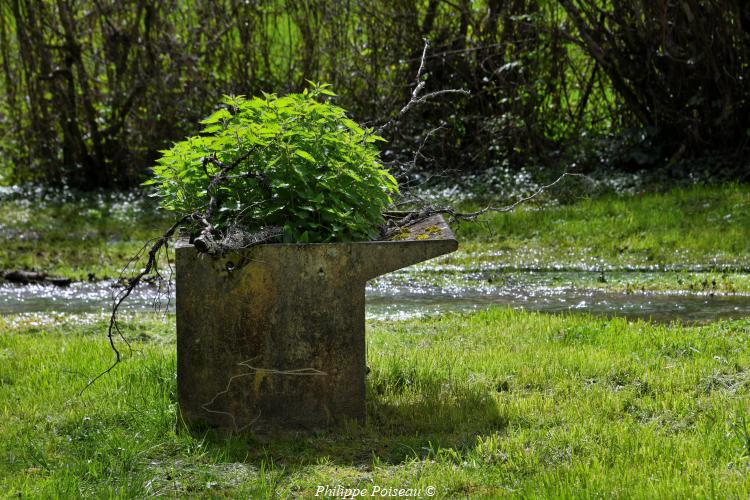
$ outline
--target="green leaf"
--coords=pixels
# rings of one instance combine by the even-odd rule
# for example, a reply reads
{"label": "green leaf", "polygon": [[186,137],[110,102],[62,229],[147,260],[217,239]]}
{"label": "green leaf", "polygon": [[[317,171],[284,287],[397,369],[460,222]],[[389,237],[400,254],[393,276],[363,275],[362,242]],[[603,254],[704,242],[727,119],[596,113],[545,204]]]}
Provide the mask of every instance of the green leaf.
{"label": "green leaf", "polygon": [[305,151],[300,149],[294,150],[294,154],[300,157],[313,163],[317,162],[316,161],[314,157],[312,155]]}
{"label": "green leaf", "polygon": [[348,176],[354,180],[358,182],[362,182],[363,180],[361,177],[350,170],[346,170],[344,173]]}
{"label": "green leaf", "polygon": [[205,119],[199,122],[206,125],[214,124],[232,117],[231,113],[223,108],[215,112]]}
{"label": "green leaf", "polygon": [[[279,97],[273,94],[248,99],[241,96],[224,96],[224,109],[219,109],[204,120],[201,135],[189,137],[163,152],[153,169],[153,177],[143,185],[153,187],[162,207],[184,214],[205,210],[209,181],[221,169],[216,164],[202,165],[203,158],[213,156],[228,165],[242,156],[242,162],[235,167],[236,176],[216,188],[224,201],[213,222],[219,232],[240,214],[250,230],[272,224],[284,227],[284,242],[302,241],[319,242],[366,239],[377,233],[377,225],[382,223],[382,212],[391,202],[391,195],[399,191],[396,181],[380,162],[378,150],[372,143],[381,139],[346,116],[345,110],[319,97],[336,95],[325,84],[311,84],[307,92]],[[256,179],[257,172],[266,174],[271,183],[270,195]]]}

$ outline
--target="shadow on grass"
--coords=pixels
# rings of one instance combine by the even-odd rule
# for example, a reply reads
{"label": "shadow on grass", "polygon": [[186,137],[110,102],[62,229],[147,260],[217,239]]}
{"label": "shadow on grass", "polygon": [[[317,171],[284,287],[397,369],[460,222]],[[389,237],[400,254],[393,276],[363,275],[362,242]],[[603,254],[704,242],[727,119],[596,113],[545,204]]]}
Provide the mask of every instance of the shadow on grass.
{"label": "shadow on grass", "polygon": [[377,377],[368,381],[367,393],[368,419],[364,425],[353,421],[334,429],[314,431],[288,431],[259,435],[251,432],[227,437],[216,431],[193,429],[191,434],[203,437],[208,450],[222,455],[226,462],[243,462],[257,466],[271,462],[293,472],[296,468],[317,464],[348,466],[367,466],[375,462],[382,464],[397,465],[434,456],[439,450],[449,448],[461,453],[476,446],[477,437],[502,432],[507,425],[507,418],[493,395],[493,390],[485,385],[464,383],[457,384],[437,378],[417,380],[410,384],[379,384]]}

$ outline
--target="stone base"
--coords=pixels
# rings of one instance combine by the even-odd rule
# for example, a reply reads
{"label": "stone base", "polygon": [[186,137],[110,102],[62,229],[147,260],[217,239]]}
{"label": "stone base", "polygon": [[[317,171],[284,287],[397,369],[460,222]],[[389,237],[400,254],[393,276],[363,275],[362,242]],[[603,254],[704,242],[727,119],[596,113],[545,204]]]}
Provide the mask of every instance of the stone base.
{"label": "stone base", "polygon": [[412,228],[408,238],[397,241],[319,244],[263,244],[220,257],[201,254],[187,241],[181,239],[176,248],[177,272],[177,372],[178,398],[182,417],[189,425],[205,425],[236,433],[245,430],[325,428],[351,420],[365,422],[365,283],[378,275],[455,250],[458,244],[440,216]]}

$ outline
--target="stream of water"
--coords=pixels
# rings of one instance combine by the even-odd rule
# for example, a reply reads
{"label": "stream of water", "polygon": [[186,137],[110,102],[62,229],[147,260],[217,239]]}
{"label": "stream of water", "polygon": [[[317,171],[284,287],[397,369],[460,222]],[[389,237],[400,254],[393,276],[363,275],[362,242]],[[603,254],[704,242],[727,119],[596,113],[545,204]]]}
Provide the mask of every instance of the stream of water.
{"label": "stream of water", "polygon": [[[670,293],[623,293],[573,286],[574,282],[594,282],[596,273],[589,271],[574,271],[563,273],[556,271],[518,271],[507,275],[502,279],[488,280],[486,273],[468,272],[455,272],[447,279],[434,280],[436,273],[417,269],[392,273],[368,283],[366,295],[366,314],[369,319],[403,319],[440,314],[451,311],[474,311],[494,305],[546,312],[580,312],[633,319],[647,319],[658,322],[677,320],[702,323],[722,319],[732,319],[750,316],[750,295],[718,295],[674,292]],[[110,308],[113,292],[117,290],[112,282],[103,281],[94,283],[74,283],[68,288],[39,285],[19,285],[5,284],[0,287],[0,314],[31,312],[62,312],[71,313],[106,312]],[[157,287],[145,285],[132,294],[124,304],[126,310],[152,310],[155,306],[168,307],[173,312],[174,288],[160,293]]]}

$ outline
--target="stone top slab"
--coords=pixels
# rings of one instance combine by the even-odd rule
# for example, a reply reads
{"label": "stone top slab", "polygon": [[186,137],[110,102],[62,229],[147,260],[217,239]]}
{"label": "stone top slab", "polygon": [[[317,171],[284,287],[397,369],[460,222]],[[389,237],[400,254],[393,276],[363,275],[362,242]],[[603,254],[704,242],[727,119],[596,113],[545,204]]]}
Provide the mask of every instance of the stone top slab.
{"label": "stone top slab", "polygon": [[[400,232],[383,241],[415,241],[438,240],[456,240],[452,231],[441,215],[434,215],[424,219],[403,227]],[[389,212],[385,214],[386,219],[400,219],[408,215],[410,212]]]}
{"label": "stone top slab", "polygon": [[[407,243],[418,243],[442,241],[455,242],[455,249],[458,245],[454,234],[444,219],[442,215],[434,215],[406,226],[386,240],[377,240],[353,242],[313,243],[264,243],[260,246],[270,246],[292,245],[307,246],[340,244],[353,245],[378,245],[398,243],[400,245]],[[175,247],[180,248],[193,247],[186,236],[181,236],[177,241]],[[385,214],[386,219],[399,219],[405,217],[410,212],[389,212]]]}

